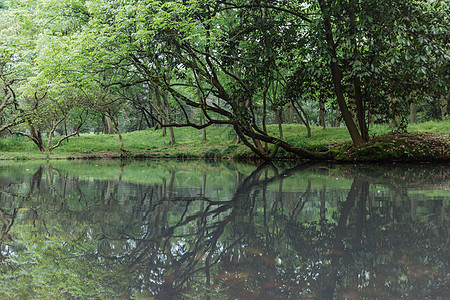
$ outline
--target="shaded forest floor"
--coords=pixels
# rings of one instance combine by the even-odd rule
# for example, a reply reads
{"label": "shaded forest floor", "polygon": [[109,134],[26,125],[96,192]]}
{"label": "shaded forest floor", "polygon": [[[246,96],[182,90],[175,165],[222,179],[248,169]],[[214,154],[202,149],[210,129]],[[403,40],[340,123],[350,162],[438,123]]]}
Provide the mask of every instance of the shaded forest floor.
{"label": "shaded forest floor", "polygon": [[[109,158],[135,159],[144,158],[211,159],[238,159],[245,160],[258,158],[244,144],[234,142],[234,133],[231,128],[223,127],[212,127],[207,129],[207,140],[202,140],[202,131],[189,128],[175,128],[175,143],[170,143],[169,136],[163,136],[161,130],[150,129],[125,133],[124,140],[126,151],[119,151],[120,142],[117,135],[93,134],[85,134],[72,138],[50,153],[41,153],[31,141],[23,137],[16,136],[0,138],[0,159],[86,159]],[[283,139],[296,146],[310,151],[322,153],[326,159],[340,161],[374,161],[378,162],[401,161],[450,161],[450,120],[443,120],[409,125],[408,133],[393,134],[392,129],[384,125],[375,125],[370,129],[371,141],[361,145],[353,145],[346,129],[342,127],[336,128],[326,128],[312,127],[312,137],[307,137],[305,127],[297,124],[288,124],[283,126]],[[280,149],[274,159],[301,159]],[[278,135],[277,126],[269,126],[269,130],[274,136]]]}
{"label": "shaded forest floor", "polygon": [[347,143],[341,146],[334,147],[339,150],[335,158],[339,160],[350,161],[440,161],[450,161],[450,142],[448,133],[435,134],[429,133],[405,133],[403,134],[394,134],[379,136],[364,144],[360,145],[351,145]]}

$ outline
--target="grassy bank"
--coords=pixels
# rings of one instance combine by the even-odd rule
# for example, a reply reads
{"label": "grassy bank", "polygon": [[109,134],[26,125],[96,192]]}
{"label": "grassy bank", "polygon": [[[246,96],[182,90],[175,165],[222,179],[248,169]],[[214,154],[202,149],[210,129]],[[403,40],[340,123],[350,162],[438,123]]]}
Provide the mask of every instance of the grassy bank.
{"label": "grassy bank", "polygon": [[[207,129],[207,141],[202,141],[202,131],[191,128],[175,128],[176,144],[170,144],[169,136],[162,136],[162,130],[147,130],[125,133],[124,140],[126,152],[121,152],[119,148],[120,144],[117,135],[91,134],[83,134],[78,137],[73,137],[50,153],[41,153],[30,140],[20,136],[9,137],[0,139],[0,159],[49,159],[112,157],[117,158],[121,157],[170,158],[250,158],[255,156],[246,146],[234,142],[234,133],[231,128],[223,127],[212,127]],[[284,139],[293,145],[313,151],[328,152],[333,159],[370,161],[379,160],[444,160],[449,158],[449,144],[450,120],[440,121],[434,121],[417,124],[411,124],[408,128],[408,134],[391,134],[391,129],[384,125],[376,125],[371,128],[370,133],[372,139],[370,143],[356,147],[352,146],[351,139],[345,127],[324,129],[317,127],[312,127],[312,137],[307,138],[305,126],[294,124],[288,124],[283,126]],[[294,158],[288,153],[279,151],[276,158]],[[279,130],[273,125],[268,128],[272,134],[277,135]]]}

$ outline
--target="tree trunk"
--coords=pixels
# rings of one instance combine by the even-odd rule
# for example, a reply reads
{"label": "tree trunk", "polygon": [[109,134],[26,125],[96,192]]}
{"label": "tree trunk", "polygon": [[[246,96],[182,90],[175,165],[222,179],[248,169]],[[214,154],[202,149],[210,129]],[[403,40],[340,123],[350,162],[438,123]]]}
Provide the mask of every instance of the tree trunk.
{"label": "tree trunk", "polygon": [[346,103],[343,91],[341,80],[340,70],[336,61],[335,63],[336,56],[333,57],[330,63],[330,68],[331,68],[335,92],[340,110],[343,118],[348,130],[354,144],[360,144],[364,142],[364,141],[353,119]]}
{"label": "tree trunk", "polygon": [[341,122],[341,116],[339,112],[337,111],[336,110],[334,118],[334,122],[332,126],[335,127],[339,127]]}
{"label": "tree trunk", "polygon": [[[203,128],[202,131],[202,141],[206,141],[207,139],[206,128]],[[200,117],[201,125],[204,125],[205,121],[203,116]]]}
{"label": "tree trunk", "polygon": [[175,138],[174,131],[173,127],[169,127],[170,141],[171,144],[175,144]]}
{"label": "tree trunk", "polygon": [[152,128],[153,126],[152,121],[151,123],[148,117],[146,112],[144,111],[142,111],[142,113],[144,117],[144,119],[148,127],[148,128]]}
{"label": "tree trunk", "polygon": [[[172,119],[170,115],[170,109],[168,100],[167,96],[168,96],[166,91],[165,91],[161,93],[163,101],[163,109],[167,123],[170,124],[172,123]],[[175,144],[175,139],[174,130],[172,126],[171,126],[167,128],[169,129],[170,142],[171,144]]]}
{"label": "tree trunk", "polygon": [[306,126],[307,130],[307,136],[310,137],[311,137],[311,128],[309,123],[309,119],[306,113],[301,106],[297,103],[300,109],[300,112],[294,104],[292,101],[291,103],[293,107],[296,111],[298,116],[303,124]]}
{"label": "tree trunk", "polygon": [[106,134],[114,134],[114,131],[111,119],[107,115],[103,115],[102,119],[103,127],[103,133]]}
{"label": "tree trunk", "polygon": [[252,139],[254,143],[254,144],[261,153],[265,154],[267,151],[268,150],[264,147],[263,146],[260,140],[256,139],[257,138],[252,138]]}
{"label": "tree trunk", "polygon": [[[156,108],[157,111],[162,125],[167,124],[167,117],[165,113],[164,101],[161,100],[162,93],[158,87],[156,86],[154,87]],[[167,135],[166,128],[167,127],[162,126],[162,136],[166,137],[165,136]]]}
{"label": "tree trunk", "polygon": [[286,122],[287,124],[291,124],[294,123],[294,110],[292,102],[289,102],[287,107],[286,118]]}
{"label": "tree trunk", "polygon": [[450,115],[450,98],[446,99],[444,98],[446,97],[442,96],[440,97],[440,101],[441,115],[443,119],[446,115]]}
{"label": "tree trunk", "polygon": [[235,133],[235,138],[234,136],[233,142],[236,142],[234,143],[239,144],[241,141],[240,137],[238,133]]}
{"label": "tree trunk", "polygon": [[124,141],[120,131],[117,126],[116,129],[119,137],[120,143],[121,145],[120,150],[123,150],[121,151],[125,150],[124,145]]}
{"label": "tree trunk", "polygon": [[267,115],[267,93],[269,86],[267,85],[263,92],[263,106],[262,123],[262,127],[264,132],[267,133],[266,121]]}
{"label": "tree trunk", "polygon": [[278,126],[279,134],[279,138],[282,139],[283,137],[282,119],[282,109],[279,109],[276,113],[276,118]]}
{"label": "tree trunk", "polygon": [[361,135],[352,117],[347,105],[344,95],[344,90],[342,84],[342,76],[340,68],[337,61],[337,57],[335,45],[333,35],[331,20],[328,14],[329,8],[325,1],[326,0],[319,0],[319,5],[322,13],[324,24],[324,28],[326,39],[331,57],[330,62],[330,66],[334,88],[338,103],[341,113],[350,135],[354,144],[360,144],[364,142],[364,140]]}
{"label": "tree trunk", "polygon": [[447,100],[447,116],[450,116],[450,97],[448,97]]}
{"label": "tree trunk", "polygon": [[[358,125],[361,136],[364,141],[369,141],[369,136],[368,129],[366,121],[365,105],[363,100],[361,84],[360,79],[357,75],[353,75],[352,80],[354,88],[354,93],[356,108],[356,118],[358,122]],[[358,49],[358,45],[355,37],[357,32],[357,28],[355,22],[356,18],[355,13],[359,12],[359,1],[351,1],[348,9],[350,26],[349,24],[349,31],[351,38],[351,46],[353,54],[353,58],[355,62],[360,61],[361,57]]]}
{"label": "tree trunk", "polygon": [[113,123],[115,129],[119,137],[120,143],[121,144],[120,149],[121,151],[125,151],[124,142],[123,137],[119,129],[118,121],[115,119],[111,117],[111,119]]}
{"label": "tree trunk", "polygon": [[34,126],[30,126],[31,136],[32,136],[32,140],[37,146],[41,152],[45,152],[45,149],[44,144],[42,138],[41,130],[38,128],[37,130]]}
{"label": "tree trunk", "polygon": [[397,104],[396,103],[397,99],[396,99],[391,96],[389,96],[390,104],[390,110],[391,116],[389,120],[389,127],[398,127],[400,124],[400,118],[398,114],[398,110],[396,107]]}
{"label": "tree trunk", "polygon": [[324,129],[326,128],[325,117],[325,103],[323,101],[319,101],[319,125]]}
{"label": "tree trunk", "polygon": [[355,95],[357,114],[358,123],[362,138],[365,142],[369,140],[369,134],[367,125],[365,117],[365,109],[362,97],[361,86],[360,80],[359,78],[355,76],[353,80],[354,82],[355,91]]}
{"label": "tree trunk", "polygon": [[[267,134],[267,128],[266,124],[267,116],[267,93],[270,86],[270,84],[266,84],[266,86],[264,90],[263,91],[263,107],[262,120],[262,124],[263,132]],[[265,148],[267,152],[268,149],[268,145],[269,144],[265,143]]]}
{"label": "tree trunk", "polygon": [[240,126],[235,124],[234,128],[236,132],[240,137],[243,143],[250,148],[253,152],[257,154],[262,158],[266,160],[272,158],[277,151],[273,151],[270,158],[267,154],[263,152],[258,150],[255,146],[248,142],[247,136],[255,140],[255,139],[261,142],[266,142],[275,145],[276,149],[281,148],[299,157],[305,158],[322,159],[329,157],[326,154],[309,151],[300,147],[296,147],[282,140],[268,135],[262,134],[253,130],[247,126]]}

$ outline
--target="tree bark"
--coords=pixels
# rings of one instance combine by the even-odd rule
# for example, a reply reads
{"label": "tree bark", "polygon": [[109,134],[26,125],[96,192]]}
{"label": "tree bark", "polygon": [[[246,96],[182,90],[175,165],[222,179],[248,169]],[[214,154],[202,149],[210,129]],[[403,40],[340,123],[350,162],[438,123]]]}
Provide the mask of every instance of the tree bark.
{"label": "tree bark", "polygon": [[[162,92],[162,95],[165,115],[168,122],[170,124],[172,123],[172,119],[170,115],[170,110],[169,103],[167,97],[167,92]],[[175,144],[175,139],[174,130],[172,126],[170,126],[169,128],[168,126],[170,138],[170,142],[171,144]]]}
{"label": "tree bark", "polygon": [[398,115],[397,109],[396,106],[396,102],[397,100],[391,96],[390,97],[389,95],[391,116],[389,120],[389,127],[398,127],[400,124],[400,118]]}
{"label": "tree bark", "polygon": [[286,118],[286,122],[287,124],[291,124],[294,123],[294,110],[292,102],[289,102],[287,107]]}
{"label": "tree bark", "polygon": [[279,138],[282,139],[283,137],[282,119],[282,109],[278,109],[280,110],[276,111],[276,118],[278,126],[279,134]]}
{"label": "tree bark", "polygon": [[114,131],[112,123],[111,118],[106,115],[103,115],[102,121],[103,125],[103,133],[106,134],[114,134]]}
{"label": "tree bark", "polygon": [[153,125],[150,121],[148,117],[146,112],[144,111],[142,111],[143,116],[148,128],[152,128],[153,126]]}
{"label": "tree bark", "polygon": [[[169,103],[167,98],[168,94],[167,91],[162,91],[157,87],[155,87],[156,102],[159,107],[158,111],[160,116],[162,117],[162,123],[167,125],[172,123],[172,119],[170,115],[170,110]],[[167,128],[169,129],[170,143],[173,144],[175,143],[175,138],[174,131],[172,125]],[[166,136],[167,132],[165,127],[163,125],[163,136]]]}
{"label": "tree bark", "polygon": [[263,105],[262,122],[262,127],[264,132],[267,133],[266,121],[267,115],[267,93],[269,88],[269,84],[267,84],[263,92]]}
{"label": "tree bark", "polygon": [[170,141],[171,144],[175,144],[175,138],[174,131],[173,127],[169,127]]}
{"label": "tree bark", "polygon": [[306,113],[301,106],[297,103],[300,109],[300,111],[291,101],[292,106],[296,111],[298,116],[303,124],[306,126],[307,130],[307,136],[310,137],[311,137],[311,128],[309,123],[309,119]]}
{"label": "tree bark", "polygon": [[44,144],[42,138],[41,130],[38,128],[37,130],[34,126],[30,126],[31,136],[32,136],[31,138],[33,141],[38,147],[41,152],[45,152],[45,149]]}
{"label": "tree bark", "polygon": [[369,134],[367,125],[365,117],[365,110],[364,103],[362,98],[361,85],[360,80],[356,75],[353,80],[354,82],[355,92],[355,96],[357,113],[357,117],[362,138],[365,142],[369,140]]}
{"label": "tree bark", "polygon": [[[202,131],[202,141],[206,141],[207,139],[206,128],[203,128]],[[201,125],[204,125],[205,123],[204,117],[201,114],[200,118],[200,121]]]}
{"label": "tree bark", "polygon": [[324,129],[326,128],[325,117],[325,103],[323,101],[319,101],[319,125]]}
{"label": "tree bark", "polygon": [[[364,141],[369,141],[369,136],[368,129],[366,119],[366,113],[365,106],[362,94],[361,81],[356,73],[352,78],[354,89],[354,93],[356,108],[356,116],[358,123],[359,129],[361,136]],[[361,60],[361,56],[359,52],[358,47],[357,41],[355,36],[357,33],[357,27],[355,23],[356,18],[355,14],[360,10],[359,5],[359,1],[351,1],[348,10],[350,22],[349,29],[351,36],[351,46],[353,54],[353,59],[355,62]]]}
{"label": "tree bark", "polygon": [[344,95],[344,90],[342,84],[342,74],[339,66],[337,61],[337,57],[330,16],[329,17],[328,12],[329,8],[327,4],[324,0],[319,0],[318,2],[322,13],[324,24],[324,28],[326,40],[331,58],[330,61],[330,66],[334,88],[335,93],[337,100],[341,113],[350,135],[354,144],[360,144],[364,142],[364,140],[361,135],[352,117],[347,105]]}
{"label": "tree bark", "polygon": [[450,117],[450,97],[448,97],[447,100],[447,113],[446,111],[448,117],[449,115]]}
{"label": "tree bark", "polygon": [[112,121],[115,129],[119,137],[120,143],[121,144],[120,149],[121,151],[125,151],[124,142],[123,137],[119,129],[119,125],[117,120],[111,116],[110,118]]}

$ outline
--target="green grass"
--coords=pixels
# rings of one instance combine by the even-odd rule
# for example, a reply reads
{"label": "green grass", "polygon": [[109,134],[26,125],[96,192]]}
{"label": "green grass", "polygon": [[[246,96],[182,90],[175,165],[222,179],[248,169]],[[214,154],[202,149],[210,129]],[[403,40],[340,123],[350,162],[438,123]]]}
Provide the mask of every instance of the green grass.
{"label": "green grass", "polygon": [[[124,140],[125,148],[140,151],[145,151],[158,149],[171,148],[185,144],[195,144],[199,146],[204,145],[231,143],[234,136],[231,128],[217,127],[212,127],[207,129],[207,141],[203,142],[201,131],[190,128],[175,128],[175,133],[176,145],[171,145],[168,134],[165,136],[162,135],[162,130],[147,130],[131,132],[123,134]],[[78,152],[82,151],[91,152],[105,151],[103,152],[119,151],[120,143],[117,135],[91,134],[84,134],[79,137],[75,137],[70,139],[69,143],[65,143],[55,150],[63,152]]]}
{"label": "green grass", "polygon": [[413,132],[426,133],[424,132],[435,133],[450,133],[450,119],[446,119],[448,120],[437,122],[439,121],[430,121],[422,123],[410,124],[408,128],[408,131]]}
{"label": "green grass", "polygon": [[[175,157],[184,158],[209,157],[224,157],[249,156],[253,153],[243,144],[236,144],[233,140],[235,135],[231,127],[209,127],[207,131],[207,140],[202,142],[202,131],[191,128],[174,128],[176,143],[172,146],[168,134],[164,137],[161,130],[147,130],[131,132],[123,134],[125,147],[130,153],[121,153],[118,135],[92,134],[83,134],[78,137],[73,137],[50,153],[41,153],[33,143],[27,138],[14,136],[0,139],[0,159],[46,159],[50,158],[54,159],[71,157],[76,158],[80,157],[91,158],[99,156],[110,156],[135,157],[139,155],[147,157]],[[297,124],[285,124],[283,128],[284,140],[296,146],[308,149],[316,149],[334,142],[349,142],[352,141],[345,127],[329,127],[325,129],[318,127],[312,127],[312,136],[308,138],[305,126]],[[437,134],[442,133],[450,133],[450,119],[442,121],[432,121],[409,125],[408,132],[413,133],[421,133],[428,132]],[[370,136],[373,137],[388,134],[393,130],[386,125],[375,125],[370,128]],[[269,125],[268,130],[271,135],[278,136],[278,125]]]}

